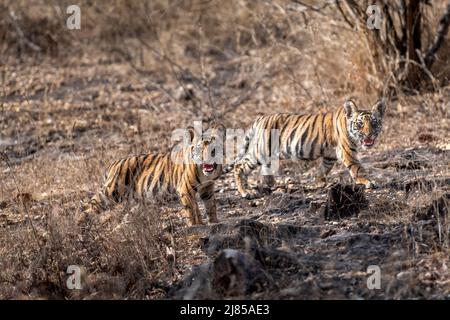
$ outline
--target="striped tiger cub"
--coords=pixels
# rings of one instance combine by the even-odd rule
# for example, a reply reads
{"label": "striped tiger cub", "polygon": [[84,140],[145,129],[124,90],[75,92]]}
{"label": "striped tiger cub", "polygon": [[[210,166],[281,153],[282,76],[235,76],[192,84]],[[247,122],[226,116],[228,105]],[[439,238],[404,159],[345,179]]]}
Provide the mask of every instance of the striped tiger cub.
{"label": "striped tiger cub", "polygon": [[[323,158],[317,179],[320,183],[326,183],[326,176],[330,171],[335,163],[339,159],[349,171],[356,184],[361,184],[368,188],[375,187],[374,183],[367,178],[366,174],[357,157],[357,152],[360,147],[364,149],[372,147],[381,131],[385,108],[385,103],[380,100],[369,110],[359,110],[353,101],[348,100],[340,108],[333,112],[318,114],[307,114],[303,115],[291,114],[281,114],[267,115],[258,117],[246,134],[244,146],[237,157],[234,166],[234,173],[237,187],[240,194],[245,198],[253,198],[256,194],[249,190],[247,183],[247,175],[255,168],[262,165],[264,169],[270,169],[267,159],[274,155],[281,159],[292,159],[313,160]],[[279,147],[275,155],[271,145],[273,137],[270,132],[277,129]],[[267,188],[274,184],[273,173],[263,176],[263,181]]]}
{"label": "striped tiger cub", "polygon": [[191,144],[187,146],[182,146],[175,151],[173,147],[170,152],[155,154],[143,154],[122,159],[113,162],[106,171],[103,185],[98,193],[91,199],[89,212],[98,212],[126,199],[133,199],[141,201],[164,194],[171,194],[178,195],[183,206],[182,215],[187,218],[188,225],[203,224],[196,198],[197,192],[204,203],[210,223],[218,222],[216,210],[216,202],[214,194],[214,182],[222,174],[222,164],[214,162],[208,162],[208,159],[212,159],[211,152],[215,151],[213,146],[216,138],[225,134],[225,128],[221,125],[217,125],[212,129],[209,137],[205,137],[194,143],[195,133],[194,128],[188,127]]}

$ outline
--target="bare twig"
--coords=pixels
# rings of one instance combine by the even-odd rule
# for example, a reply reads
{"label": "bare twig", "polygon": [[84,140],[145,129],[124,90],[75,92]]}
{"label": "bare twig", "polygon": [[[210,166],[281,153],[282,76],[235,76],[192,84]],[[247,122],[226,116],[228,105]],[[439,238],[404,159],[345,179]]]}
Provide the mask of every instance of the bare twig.
{"label": "bare twig", "polygon": [[39,46],[30,41],[25,35],[20,26],[17,20],[18,20],[17,17],[14,12],[9,10],[8,13],[9,18],[21,42],[23,43],[31,49],[36,52],[41,52],[42,50]]}
{"label": "bare twig", "polygon": [[339,0],[336,0],[336,5],[339,11],[346,22],[352,29],[354,28],[354,24],[350,21],[345,13],[346,12],[344,12]]}
{"label": "bare twig", "polygon": [[447,5],[446,9],[443,15],[440,20],[439,25],[434,42],[430,46],[425,56],[424,61],[426,68],[430,69],[435,60],[436,53],[442,45],[445,37],[448,31],[450,24],[450,0]]}
{"label": "bare twig", "polygon": [[206,87],[207,94],[208,98],[209,106],[213,116],[215,113],[215,106],[214,102],[212,98],[212,93],[210,83],[205,71],[205,61],[202,44],[203,36],[203,30],[202,23],[203,11],[200,11],[199,15],[198,24],[198,29],[199,35],[198,39],[199,61],[203,86]]}
{"label": "bare twig", "polygon": [[250,99],[262,83],[262,79],[265,75],[266,74],[262,74],[255,82],[251,89],[245,91],[245,93],[240,96],[234,101],[232,102],[227,106],[225,108],[221,113],[217,115],[215,119],[211,117],[205,119],[204,121],[207,122],[214,120],[221,119],[228,113],[232,111],[237,107],[241,105]]}
{"label": "bare twig", "polygon": [[336,2],[334,1],[336,0],[328,1],[324,4],[321,6],[315,6],[307,4],[302,1],[298,0],[293,0],[291,1],[305,8],[303,11],[306,10],[310,10],[318,13],[322,15],[327,15],[321,11]]}
{"label": "bare twig", "polygon": [[437,87],[436,85],[437,81],[428,68],[420,51],[420,50],[417,49],[416,52],[418,56],[420,63],[421,67],[423,71],[430,79],[434,87],[435,91],[437,91]]}
{"label": "bare twig", "polygon": [[[174,77],[178,84],[183,90],[186,96],[191,96],[195,113],[197,113],[198,105],[199,102],[197,97],[191,95],[189,91],[184,84],[179,74],[174,67],[177,67],[178,69],[189,73],[189,76],[198,81],[197,77],[194,76],[190,71],[183,68],[169,57],[166,53],[158,32],[158,30],[154,26],[152,18],[147,9],[145,11],[146,17],[149,23],[149,27],[153,30],[154,36],[155,36],[160,49],[161,53],[156,50],[150,45],[140,37],[138,39],[145,47],[155,53],[168,62],[169,67]],[[210,3],[210,1],[206,1],[205,3]]]}
{"label": "bare twig", "polygon": [[[141,75],[149,75],[149,72],[140,68],[133,62],[133,58],[131,57],[129,53],[119,48],[115,48],[112,50],[116,52],[119,54],[124,58],[125,58],[133,70],[137,73]],[[146,82],[150,85],[155,87],[174,103],[179,105],[179,103],[173,95],[167,90],[164,87],[153,81],[149,80],[149,77],[146,77]]]}

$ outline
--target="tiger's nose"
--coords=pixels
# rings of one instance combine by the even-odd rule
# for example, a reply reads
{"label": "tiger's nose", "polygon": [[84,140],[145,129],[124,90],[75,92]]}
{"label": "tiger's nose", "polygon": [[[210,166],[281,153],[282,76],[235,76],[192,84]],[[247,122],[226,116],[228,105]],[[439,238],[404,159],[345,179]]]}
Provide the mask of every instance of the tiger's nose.
{"label": "tiger's nose", "polygon": [[363,134],[367,136],[370,134],[371,130],[371,128],[369,124],[365,124],[361,131],[362,131]]}

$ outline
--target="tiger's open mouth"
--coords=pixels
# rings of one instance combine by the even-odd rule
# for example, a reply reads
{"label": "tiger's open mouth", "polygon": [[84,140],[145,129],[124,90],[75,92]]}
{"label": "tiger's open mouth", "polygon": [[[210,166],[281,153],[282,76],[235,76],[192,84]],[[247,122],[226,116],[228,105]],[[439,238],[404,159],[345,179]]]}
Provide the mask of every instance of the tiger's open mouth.
{"label": "tiger's open mouth", "polygon": [[202,169],[204,173],[210,173],[214,171],[217,165],[218,164],[209,164],[205,163],[203,164],[202,165]]}
{"label": "tiger's open mouth", "polygon": [[362,146],[366,147],[370,147],[374,145],[375,141],[375,139],[373,138],[365,138],[361,140],[361,142]]}

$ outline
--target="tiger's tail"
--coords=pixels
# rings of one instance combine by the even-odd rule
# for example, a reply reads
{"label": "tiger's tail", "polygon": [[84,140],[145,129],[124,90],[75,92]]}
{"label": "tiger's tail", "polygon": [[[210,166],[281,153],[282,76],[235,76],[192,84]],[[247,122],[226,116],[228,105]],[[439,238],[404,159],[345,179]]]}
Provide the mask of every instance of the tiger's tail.
{"label": "tiger's tail", "polygon": [[87,213],[99,213],[108,209],[112,204],[112,202],[110,198],[105,192],[105,186],[108,180],[108,176],[110,169],[109,167],[104,174],[103,176],[101,190],[100,190],[93,195],[87,203],[85,203],[85,210],[83,210]]}
{"label": "tiger's tail", "polygon": [[111,202],[108,196],[107,196],[102,192],[98,192],[93,196],[87,204],[87,212],[93,212],[98,213],[103,211],[107,209],[111,206]]}

